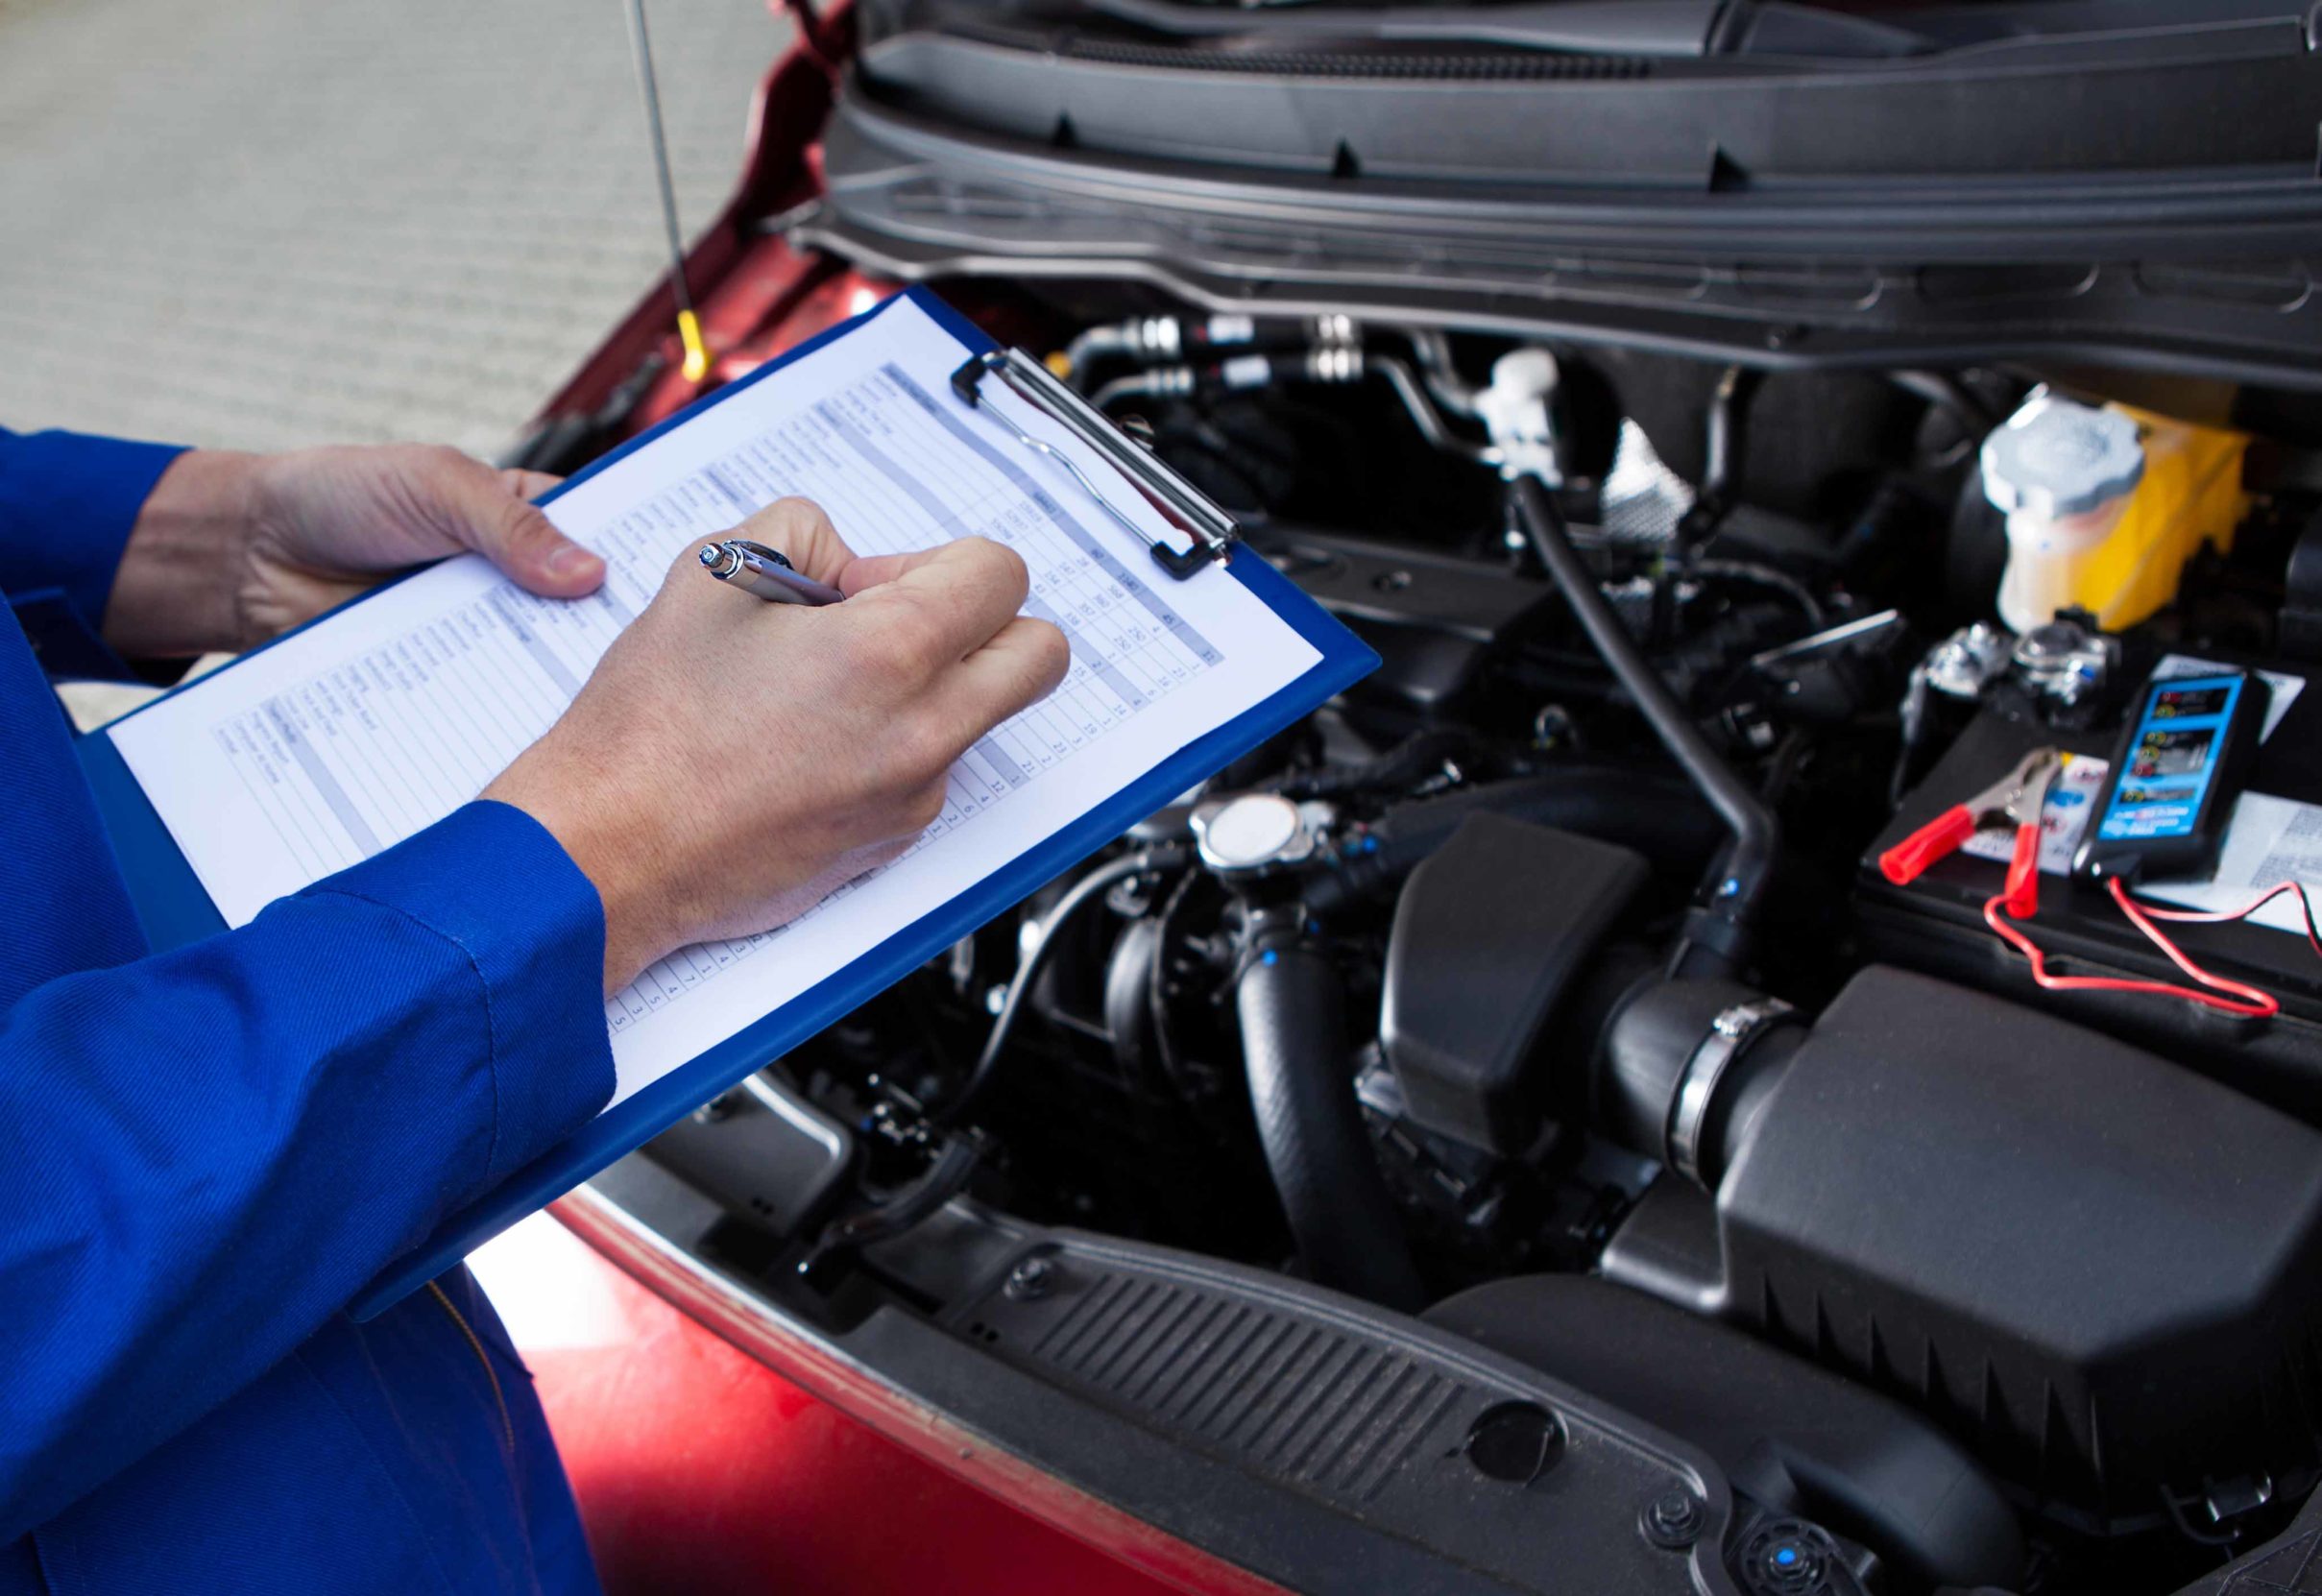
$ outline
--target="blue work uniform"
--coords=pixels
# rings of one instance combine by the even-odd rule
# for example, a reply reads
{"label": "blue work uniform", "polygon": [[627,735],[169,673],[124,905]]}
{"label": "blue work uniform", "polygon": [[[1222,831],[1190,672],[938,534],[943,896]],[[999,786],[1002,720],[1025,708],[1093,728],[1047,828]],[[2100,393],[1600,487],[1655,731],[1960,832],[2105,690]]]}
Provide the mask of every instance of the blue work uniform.
{"label": "blue work uniform", "polygon": [[575,1593],[598,1588],[576,1511],[529,1380],[492,1310],[463,1269],[361,1325],[342,1311],[354,1294],[446,1218],[585,1122],[608,1100],[614,1077],[601,1006],[603,910],[593,887],[543,827],[509,806],[474,802],[421,834],[267,908],[248,927],[160,955],[148,951],[42,668],[76,672],[103,655],[96,634],[130,527],[172,450],[61,434],[0,435],[0,587],[18,621],[0,622],[0,1593]]}

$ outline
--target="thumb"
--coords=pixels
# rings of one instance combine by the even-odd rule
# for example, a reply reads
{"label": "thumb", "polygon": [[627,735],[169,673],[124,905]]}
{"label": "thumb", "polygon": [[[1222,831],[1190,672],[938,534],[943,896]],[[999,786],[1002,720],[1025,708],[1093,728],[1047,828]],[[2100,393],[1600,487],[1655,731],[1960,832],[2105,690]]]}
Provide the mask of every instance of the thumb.
{"label": "thumb", "polygon": [[504,477],[476,461],[463,459],[441,484],[440,501],[456,542],[482,553],[521,587],[545,597],[576,597],[595,591],[605,578],[604,561],[559,532],[540,508],[524,500]]}

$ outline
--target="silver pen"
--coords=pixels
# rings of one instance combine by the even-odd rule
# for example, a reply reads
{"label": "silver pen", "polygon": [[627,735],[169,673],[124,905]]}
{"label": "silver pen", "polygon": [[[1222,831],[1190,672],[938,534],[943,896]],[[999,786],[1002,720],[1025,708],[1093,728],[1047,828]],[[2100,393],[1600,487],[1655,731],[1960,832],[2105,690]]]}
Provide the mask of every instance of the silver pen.
{"label": "silver pen", "polygon": [[771,547],[747,540],[730,539],[702,546],[697,558],[717,579],[771,602],[820,606],[838,602],[845,596],[837,590],[799,573],[786,556]]}

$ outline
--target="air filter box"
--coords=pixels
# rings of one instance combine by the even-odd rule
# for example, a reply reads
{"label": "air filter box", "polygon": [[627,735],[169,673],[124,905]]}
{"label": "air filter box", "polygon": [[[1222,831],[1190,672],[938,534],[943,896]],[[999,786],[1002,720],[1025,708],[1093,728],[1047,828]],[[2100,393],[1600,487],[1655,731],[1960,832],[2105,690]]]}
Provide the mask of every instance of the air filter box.
{"label": "air filter box", "polygon": [[2315,1465],[2322,1399],[2322,1134],[2158,1057],[2044,1014],[1900,971],[1874,967],[1855,978],[1812,1028],[1734,1155],[1715,1196],[1724,1313],[1938,1415],[1999,1471],[2035,1489],[2062,1518],[2119,1530],[2161,1512],[2164,1490],[2261,1472],[2281,1479]]}

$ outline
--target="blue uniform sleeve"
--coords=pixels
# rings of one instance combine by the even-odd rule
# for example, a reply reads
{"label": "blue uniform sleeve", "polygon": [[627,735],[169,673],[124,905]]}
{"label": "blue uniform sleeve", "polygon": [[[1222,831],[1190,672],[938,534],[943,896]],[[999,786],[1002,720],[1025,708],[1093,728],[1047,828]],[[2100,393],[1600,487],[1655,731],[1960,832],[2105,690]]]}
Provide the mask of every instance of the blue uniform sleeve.
{"label": "blue uniform sleeve", "polygon": [[53,592],[68,602],[92,628],[100,625],[124,548],[141,507],[165,469],[183,450],[175,447],[52,431],[21,435],[0,430],[0,589],[17,599],[36,592]]}
{"label": "blue uniform sleeve", "polygon": [[117,663],[99,641],[105,612],[126,543],[147,496],[181,448],[56,431],[20,435],[0,429],[0,587],[53,674],[117,674]]}
{"label": "blue uniform sleeve", "polygon": [[34,987],[0,1022],[0,1546],[36,1526],[271,1367],[450,1214],[581,1125],[607,1100],[615,1080],[602,1006],[603,918],[595,889],[544,829],[514,808],[479,800],[400,845],[266,909],[250,926],[168,954]]}

